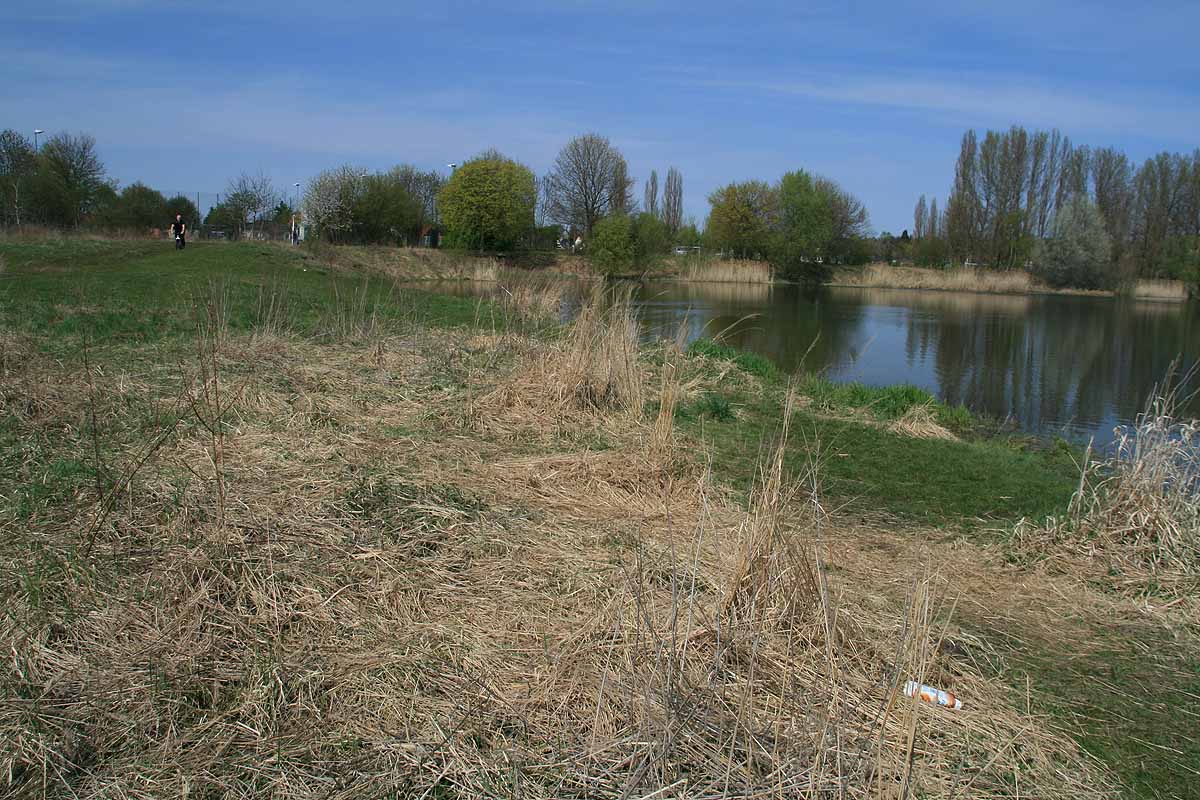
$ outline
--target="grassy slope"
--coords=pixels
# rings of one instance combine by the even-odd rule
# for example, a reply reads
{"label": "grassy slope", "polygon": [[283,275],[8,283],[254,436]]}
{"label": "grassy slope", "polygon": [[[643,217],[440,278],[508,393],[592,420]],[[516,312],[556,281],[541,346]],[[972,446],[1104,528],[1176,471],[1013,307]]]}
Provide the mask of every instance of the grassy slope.
{"label": "grassy slope", "polygon": [[[1032,447],[1026,441],[970,436],[973,421],[961,410],[938,405],[929,394],[913,387],[870,388],[859,386],[836,387],[821,379],[807,378],[797,385],[806,402],[798,413],[792,436],[797,445],[792,450],[793,468],[809,457],[810,445],[820,445],[823,491],[839,505],[863,513],[932,526],[975,527],[983,523],[1009,523],[1023,517],[1039,518],[1064,508],[1077,481],[1077,471],[1066,446]],[[726,400],[740,411],[738,425],[704,425],[702,417],[691,421],[694,431],[712,441],[719,456],[714,467],[730,483],[747,486],[757,459],[759,445],[778,425],[783,393],[783,378],[764,360],[699,341],[692,351],[712,357],[735,359],[740,367],[766,379],[768,390],[760,394],[731,395]],[[929,404],[940,421],[968,435],[964,442],[913,438],[888,431],[883,423],[899,418],[913,406]]]}
{"label": "grassy slope", "polygon": [[255,320],[260,293],[274,282],[286,281],[291,300],[286,323],[299,334],[322,335],[336,324],[339,304],[344,312],[357,305],[393,320],[405,319],[422,324],[467,324],[477,311],[474,303],[440,295],[409,291],[406,303],[383,302],[391,293],[390,283],[332,272],[294,252],[274,244],[192,244],[181,254],[157,242],[68,240],[0,243],[0,255],[6,268],[0,274],[0,300],[8,324],[40,336],[44,345],[66,351],[77,348],[85,338],[108,345],[152,343],[194,334],[194,320],[185,310],[214,286],[226,292],[230,326],[235,330],[248,330]]}
{"label": "grassy slope", "polygon": [[[328,336],[354,308],[364,308],[409,326],[467,325],[481,312],[474,301],[406,292],[404,303],[383,302],[391,289],[350,276],[332,274],[286,250],[253,244],[193,246],[180,255],[161,243],[64,241],[48,243],[0,243],[0,319],[8,330],[35,335],[40,349],[78,365],[84,340],[90,342],[95,360],[110,362],[144,358],[148,344],[162,349],[185,348],[194,329],[190,302],[214,281],[227,293],[231,327],[248,328],[260,315],[259,292],[274,280],[287,280],[294,300],[287,316],[290,327],[316,337]],[[1151,625],[1092,626],[1086,652],[1072,652],[1068,642],[1039,638],[1015,629],[996,630],[981,622],[978,629],[1003,651],[1007,677],[1019,687],[1031,676],[1037,706],[1078,722],[1083,744],[1110,764],[1140,797],[1194,797],[1188,764],[1200,763],[1200,748],[1186,712],[1186,692],[1200,696],[1200,668],[1194,655]],[[804,443],[819,440],[825,453],[824,488],[837,505],[911,525],[959,529],[1049,513],[1062,507],[1074,481],[1068,457],[1056,450],[1026,450],[998,441],[952,442],[908,439],[871,425],[825,413],[859,401],[811,384],[808,391],[823,401],[799,412],[793,467],[807,456]],[[747,486],[761,443],[777,427],[783,390],[768,365],[752,358],[709,350],[708,355],[735,357],[747,371],[768,378],[765,391],[708,399],[706,406],[682,414],[682,428],[713,443],[717,473],[734,486]],[[18,516],[45,515],[95,478],[89,459],[78,450],[87,440],[77,431],[63,431],[61,441],[15,442],[12,428],[0,423],[6,473],[26,476]],[[1147,684],[1158,687],[1159,697],[1184,699],[1175,703],[1137,701]],[[46,576],[30,572],[24,583],[35,590]],[[36,569],[49,574],[65,567],[47,561]],[[132,411],[144,418],[157,412],[149,403]]]}
{"label": "grassy slope", "polygon": [[[373,317],[383,324],[413,329],[463,326],[473,322],[488,306],[470,300],[408,289],[399,298],[388,281],[329,271],[301,254],[276,245],[193,243],[181,254],[162,242],[67,240],[0,242],[0,331],[32,337],[39,349],[69,372],[83,375],[85,348],[92,365],[106,371],[129,369],[144,373],[195,359],[196,303],[215,296],[222,296],[230,330],[247,331],[268,317],[290,332],[328,342],[340,337],[350,325],[369,325]],[[98,479],[88,435],[68,423],[44,433],[38,441],[19,441],[17,421],[6,415],[0,421],[0,469],[16,482],[0,481],[18,517],[28,518],[49,512]],[[129,436],[131,447],[142,428],[157,429],[168,423],[172,412],[160,397],[130,400],[126,430],[108,434]],[[289,305],[275,313],[265,308],[262,298],[284,284]]]}

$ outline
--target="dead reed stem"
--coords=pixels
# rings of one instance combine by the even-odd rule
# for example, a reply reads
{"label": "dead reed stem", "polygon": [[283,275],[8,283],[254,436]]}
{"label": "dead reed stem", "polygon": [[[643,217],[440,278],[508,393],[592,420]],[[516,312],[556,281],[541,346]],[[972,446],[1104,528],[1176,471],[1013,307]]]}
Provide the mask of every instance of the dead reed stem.
{"label": "dead reed stem", "polygon": [[1028,557],[1100,581],[1123,593],[1163,595],[1174,599],[1200,594],[1200,424],[1194,419],[1180,419],[1177,410],[1180,406],[1179,385],[1187,385],[1189,375],[1177,381],[1170,378],[1153,396],[1132,427],[1120,429],[1111,457],[1095,459],[1090,447],[1081,468],[1080,483],[1064,516],[1040,522],[1021,521],[1013,537],[1017,550]]}

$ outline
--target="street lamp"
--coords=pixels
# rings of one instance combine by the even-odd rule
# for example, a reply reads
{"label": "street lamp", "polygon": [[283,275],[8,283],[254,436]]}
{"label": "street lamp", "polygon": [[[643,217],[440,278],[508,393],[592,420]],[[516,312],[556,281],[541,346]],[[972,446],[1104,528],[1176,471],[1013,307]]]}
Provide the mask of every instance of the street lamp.
{"label": "street lamp", "polygon": [[452,173],[453,173],[457,166],[457,164],[455,163],[451,163],[446,166],[451,169]]}
{"label": "street lamp", "polygon": [[291,218],[291,241],[292,245],[299,245],[299,233],[297,221],[298,205],[298,200],[300,183],[296,181],[293,185],[295,189],[295,197],[293,211]]}
{"label": "street lamp", "polygon": [[34,129],[35,149],[35,155],[38,151],[38,136],[45,132],[41,129]]}

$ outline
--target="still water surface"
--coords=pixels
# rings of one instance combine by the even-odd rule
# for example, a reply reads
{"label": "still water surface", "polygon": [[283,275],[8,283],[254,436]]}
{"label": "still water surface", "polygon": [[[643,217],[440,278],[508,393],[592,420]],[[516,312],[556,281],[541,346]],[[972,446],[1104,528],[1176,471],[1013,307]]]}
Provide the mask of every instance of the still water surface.
{"label": "still water surface", "polygon": [[[1185,371],[1200,361],[1200,307],[1196,304],[1157,303],[1070,296],[1017,296],[879,289],[827,288],[814,295],[788,286],[664,282],[639,284],[636,295],[646,335],[672,337],[683,323],[690,339],[722,333],[730,344],[763,355],[785,370],[824,371],[832,380],[884,385],[907,383],[923,387],[947,403],[1012,422],[1020,429],[1038,434],[1109,442],[1115,427],[1132,422],[1178,356]],[[1182,411],[1189,416],[1200,416],[1200,398],[1193,397]]]}
{"label": "still water surface", "polygon": [[[1115,426],[1132,422],[1178,355],[1185,370],[1200,360],[1200,318],[1196,306],[1068,296],[1015,296],[898,290],[830,288],[813,296],[793,286],[661,283],[643,285],[639,294],[644,325],[654,334],[671,335],[686,318],[690,338],[726,330],[730,344],[765,355],[785,370],[824,370],[831,379],[881,385],[908,383],[925,388],[945,402],[1016,423],[1029,432],[1109,439]],[[1192,417],[1200,413],[1200,402],[1194,397],[1185,411]]]}

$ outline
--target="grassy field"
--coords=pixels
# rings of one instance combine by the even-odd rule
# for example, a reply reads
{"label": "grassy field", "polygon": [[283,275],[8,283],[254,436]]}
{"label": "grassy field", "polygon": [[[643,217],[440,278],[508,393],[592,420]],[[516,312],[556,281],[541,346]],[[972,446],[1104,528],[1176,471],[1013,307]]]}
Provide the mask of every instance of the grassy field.
{"label": "grassy field", "polygon": [[[1019,521],[1063,513],[1079,480],[1068,448],[1007,438],[912,387],[837,386],[810,375],[793,386],[766,361],[704,341],[688,350],[640,343],[627,306],[598,298],[571,327],[558,324],[561,288],[499,271],[492,300],[442,297],[402,283],[370,253],[329,258],[264,244],[197,244],[178,254],[161,242],[0,241],[0,647],[0,788],[14,796],[547,797],[897,796],[1198,797],[1195,701],[1200,692],[1195,604],[1124,595],[1014,557],[1009,536]],[[896,690],[911,676],[956,691],[967,707],[952,713],[910,701]]]}

